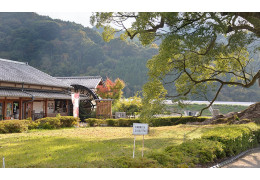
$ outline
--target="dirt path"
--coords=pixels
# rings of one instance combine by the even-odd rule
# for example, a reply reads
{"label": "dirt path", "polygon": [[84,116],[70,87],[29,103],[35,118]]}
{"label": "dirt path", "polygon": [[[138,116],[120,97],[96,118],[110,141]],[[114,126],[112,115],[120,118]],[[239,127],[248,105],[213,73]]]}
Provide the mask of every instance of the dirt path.
{"label": "dirt path", "polygon": [[244,156],[229,164],[222,167],[223,168],[260,168],[260,148],[258,148],[254,150]]}

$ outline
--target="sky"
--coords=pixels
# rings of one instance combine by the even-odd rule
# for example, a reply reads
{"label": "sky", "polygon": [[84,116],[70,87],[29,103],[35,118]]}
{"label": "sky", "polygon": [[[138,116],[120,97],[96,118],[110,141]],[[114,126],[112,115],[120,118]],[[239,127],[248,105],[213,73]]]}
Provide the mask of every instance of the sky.
{"label": "sky", "polygon": [[243,12],[252,11],[259,12],[258,0],[246,0],[246,4],[244,0],[228,0],[209,1],[213,3],[211,3],[207,0],[183,0],[179,1],[175,0],[162,0],[158,1],[152,0],[133,0],[129,1],[117,0],[92,0],[90,1],[84,0],[23,0],[10,0],[1,2],[0,12],[35,12],[41,15],[46,15],[51,17],[51,18],[64,20],[65,21],[69,21],[81,24],[86,27],[92,27],[89,21],[92,12],[195,12],[203,12],[207,11],[216,12],[226,12],[245,11]]}
{"label": "sky", "polygon": [[37,14],[42,15],[48,16],[52,18],[53,19],[61,19],[61,20],[74,22],[83,25],[85,27],[92,27],[92,25],[90,23],[90,16],[93,14],[90,12],[36,12]]}

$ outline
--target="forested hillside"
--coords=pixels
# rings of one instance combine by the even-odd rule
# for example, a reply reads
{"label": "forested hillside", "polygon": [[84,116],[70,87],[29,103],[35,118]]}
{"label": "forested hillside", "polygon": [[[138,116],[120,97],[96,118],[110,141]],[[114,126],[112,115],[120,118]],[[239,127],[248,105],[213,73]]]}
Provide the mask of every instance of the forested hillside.
{"label": "forested hillside", "polygon": [[[137,40],[125,42],[119,39],[114,39],[108,43],[104,42],[100,34],[100,30],[89,28],[75,23],[58,20],[54,20],[45,16],[40,16],[35,13],[0,13],[0,58],[12,59],[13,60],[30,62],[29,64],[53,76],[61,76],[100,75],[104,78],[109,77],[112,79],[119,78],[125,81],[126,85],[124,92],[125,97],[133,96],[138,91],[140,91],[147,78],[147,74],[146,62],[153,56],[158,53],[158,49],[156,45],[151,47],[143,47]],[[225,88],[219,96],[218,100],[241,101],[259,101],[260,93],[260,88],[256,85],[250,89],[234,88]],[[255,67],[259,68],[259,54],[255,54],[254,58],[256,62]],[[169,84],[169,92],[174,95],[173,84]]]}
{"label": "forested hillside", "polygon": [[13,60],[30,62],[29,64],[53,76],[67,76],[90,75],[100,75],[104,78],[109,77],[114,79],[118,77],[126,82],[126,86],[124,94],[127,97],[134,95],[136,91],[141,90],[142,86],[146,80],[146,64],[147,60],[157,53],[159,49],[148,47],[143,47],[132,42],[125,42],[119,39],[115,39],[108,43],[104,42],[100,34],[93,29],[84,27],[75,23],[58,20],[54,20],[45,16],[40,16],[35,13],[0,13],[0,58],[12,59]]}

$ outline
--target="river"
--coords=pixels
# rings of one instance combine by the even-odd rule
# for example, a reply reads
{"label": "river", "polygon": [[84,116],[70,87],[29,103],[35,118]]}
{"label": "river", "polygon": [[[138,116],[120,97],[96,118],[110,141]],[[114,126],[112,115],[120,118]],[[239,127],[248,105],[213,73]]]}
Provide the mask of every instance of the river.
{"label": "river", "polygon": [[[257,102],[239,102],[223,101],[216,101],[212,104],[215,105],[236,105],[245,106],[249,106],[256,103]],[[209,104],[209,102],[207,101],[182,101],[186,104]],[[165,100],[165,104],[170,104],[168,105],[175,104],[170,100]]]}

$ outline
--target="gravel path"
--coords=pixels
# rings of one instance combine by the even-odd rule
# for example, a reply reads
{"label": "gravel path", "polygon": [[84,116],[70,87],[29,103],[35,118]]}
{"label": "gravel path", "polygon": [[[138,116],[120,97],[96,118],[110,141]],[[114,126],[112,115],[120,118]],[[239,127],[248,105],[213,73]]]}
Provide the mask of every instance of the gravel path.
{"label": "gravel path", "polygon": [[223,168],[260,168],[260,148],[258,148],[254,150],[240,158],[233,162],[222,167]]}

